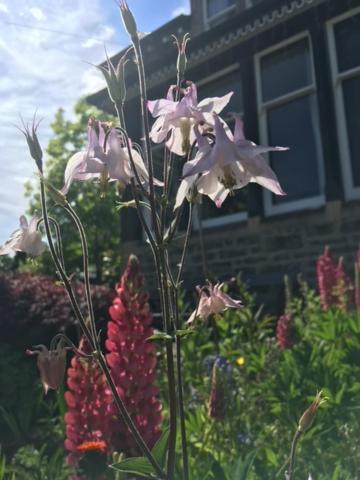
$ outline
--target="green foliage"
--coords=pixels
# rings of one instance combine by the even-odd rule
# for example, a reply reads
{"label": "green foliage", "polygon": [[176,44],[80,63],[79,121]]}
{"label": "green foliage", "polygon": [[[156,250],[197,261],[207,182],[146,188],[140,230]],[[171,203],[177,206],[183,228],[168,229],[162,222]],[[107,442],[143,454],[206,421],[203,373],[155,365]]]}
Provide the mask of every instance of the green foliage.
{"label": "green foliage", "polygon": [[[300,282],[300,296],[287,302],[287,311],[294,323],[297,341],[292,349],[280,350],[275,338],[275,319],[263,314],[262,309],[257,309],[254,299],[239,282],[238,293],[232,294],[243,299],[244,307],[240,310],[229,310],[206,325],[198,325],[194,334],[183,339],[183,370],[185,375],[187,431],[190,447],[192,480],[200,478],[236,480],[244,463],[244,475],[248,480],[283,478],[292,440],[299,418],[312,401],[317,391],[322,389],[328,400],[320,409],[311,429],[305,433],[299,444],[295,478],[307,478],[310,472],[316,480],[356,478],[360,469],[360,426],[358,420],[360,400],[360,317],[356,312],[345,313],[336,308],[323,312],[318,296],[304,282]],[[221,356],[227,381],[226,416],[222,422],[209,417],[207,407],[210,391],[210,372],[208,365],[214,354]]]}
{"label": "green foliage", "polygon": [[13,475],[14,480],[20,479],[43,480],[68,480],[70,472],[65,463],[64,449],[60,448],[50,455],[46,454],[46,446],[43,446],[39,451],[31,445],[28,445],[18,450],[12,459],[11,463],[7,468],[8,475]]}
{"label": "green foliage", "polygon": [[[105,195],[101,197],[100,186],[93,182],[74,182],[67,197],[75,208],[84,225],[89,245],[90,263],[97,282],[116,277],[119,260],[120,236],[120,219],[115,207],[117,193],[114,185],[109,186]],[[85,148],[86,140],[87,123],[90,116],[94,116],[98,119],[104,121],[111,121],[113,118],[88,105],[84,100],[80,100],[75,108],[75,119],[71,121],[65,119],[65,113],[63,109],[59,109],[51,126],[54,134],[49,143],[46,150],[47,158],[45,164],[45,177],[57,188],[62,188],[64,181],[64,171],[69,158],[76,152]],[[61,226],[65,258],[70,271],[82,270],[81,246],[76,229],[69,218],[61,207],[55,205],[49,199],[50,213],[59,220]],[[49,253],[43,255],[36,264],[26,265],[26,269],[39,273],[53,274],[53,265]],[[35,210],[40,211],[40,202],[38,187],[29,182],[26,186],[26,194],[29,199],[29,208],[31,212]]]}
{"label": "green foliage", "polygon": [[[142,477],[148,478],[152,478],[156,477],[154,469],[146,457],[132,457],[130,458],[123,459],[111,465],[111,468],[118,472],[123,473],[133,474]],[[152,453],[155,459],[161,467],[165,467],[166,452],[169,436],[170,431],[167,427],[163,432],[161,436],[152,449]]]}

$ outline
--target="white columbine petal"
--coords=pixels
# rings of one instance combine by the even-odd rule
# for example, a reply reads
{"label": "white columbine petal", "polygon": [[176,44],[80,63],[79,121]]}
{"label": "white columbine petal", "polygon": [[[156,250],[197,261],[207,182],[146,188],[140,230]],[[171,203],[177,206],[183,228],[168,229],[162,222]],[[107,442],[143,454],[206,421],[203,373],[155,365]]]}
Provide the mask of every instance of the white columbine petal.
{"label": "white columbine petal", "polygon": [[8,241],[4,245],[0,247],[0,255],[9,254],[13,252],[22,251],[33,256],[38,256],[45,250],[46,244],[41,239],[41,234],[37,230],[38,217],[34,215],[29,224],[24,216],[20,216],[20,228],[12,233]]}
{"label": "white columbine petal", "polygon": [[[230,191],[244,187],[250,182],[255,182],[278,195],[283,195],[285,194],[281,187],[275,174],[266,161],[260,154],[270,151],[285,151],[289,148],[280,147],[259,146],[245,139],[242,122],[240,118],[236,117],[234,136],[231,134],[227,133],[221,121],[218,116],[214,113],[215,131],[216,142],[210,151],[199,146],[199,151],[201,155],[196,164],[188,169],[184,177],[202,173],[199,182],[203,183],[202,189],[198,188],[200,193],[208,194],[215,202],[219,207]],[[217,195],[214,196],[215,183],[214,176],[223,184],[225,191],[219,190]],[[212,173],[211,183],[209,178],[205,178]]]}
{"label": "white columbine petal", "polygon": [[156,143],[164,142],[170,131],[171,135],[167,142],[167,147],[174,153],[181,156],[185,155],[196,138],[193,129],[193,125],[199,123],[206,124],[210,126],[214,126],[214,120],[211,113],[214,111],[218,113],[226,106],[230,99],[233,92],[221,97],[207,98],[198,103],[197,98],[197,91],[195,83],[190,83],[185,90],[183,98],[177,102],[168,99],[162,99],[148,102],[148,108],[154,117],[158,117],[154,123],[150,133],[151,139]]}

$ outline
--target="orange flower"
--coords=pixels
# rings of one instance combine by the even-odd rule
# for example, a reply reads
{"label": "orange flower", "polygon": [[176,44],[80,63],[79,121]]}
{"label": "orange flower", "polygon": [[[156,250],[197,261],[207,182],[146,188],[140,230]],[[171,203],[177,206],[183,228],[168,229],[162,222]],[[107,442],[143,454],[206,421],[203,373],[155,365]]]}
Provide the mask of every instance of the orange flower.
{"label": "orange flower", "polygon": [[77,448],[77,450],[82,453],[85,453],[95,451],[99,451],[104,452],[106,449],[106,443],[103,441],[87,441],[80,444]]}

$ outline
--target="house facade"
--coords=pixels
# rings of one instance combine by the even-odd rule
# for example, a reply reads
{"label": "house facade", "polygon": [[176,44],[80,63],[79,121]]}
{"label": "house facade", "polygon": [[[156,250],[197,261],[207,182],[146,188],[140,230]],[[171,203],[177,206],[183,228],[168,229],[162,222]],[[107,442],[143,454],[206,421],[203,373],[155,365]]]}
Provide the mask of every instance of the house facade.
{"label": "house facade", "polygon": [[[253,183],[226,201],[220,210],[205,199],[194,222],[185,278],[189,288],[209,275],[224,279],[240,273],[264,295],[282,283],[284,273],[294,277],[300,272],[309,278],[314,278],[315,260],[327,243],[336,255],[343,255],[350,268],[360,239],[360,5],[358,0],[191,0],[191,15],[178,17],[143,39],[149,99],[162,98],[176,77],[175,54],[170,33],[181,34],[190,30],[192,38],[188,46],[187,79],[197,83],[199,98],[224,94],[232,90],[234,94],[223,115],[231,111],[240,112],[244,120],[246,137],[259,144],[282,145],[291,147],[288,152],[269,154],[269,161],[287,195],[279,198]],[[140,227],[134,212],[125,211],[122,220],[124,255],[131,252],[140,255],[149,277],[153,272],[151,255],[144,243]],[[139,110],[136,70],[129,68],[126,110],[129,134],[134,138],[141,138],[137,117]],[[113,110],[104,90],[89,97],[90,102],[105,110]]]}

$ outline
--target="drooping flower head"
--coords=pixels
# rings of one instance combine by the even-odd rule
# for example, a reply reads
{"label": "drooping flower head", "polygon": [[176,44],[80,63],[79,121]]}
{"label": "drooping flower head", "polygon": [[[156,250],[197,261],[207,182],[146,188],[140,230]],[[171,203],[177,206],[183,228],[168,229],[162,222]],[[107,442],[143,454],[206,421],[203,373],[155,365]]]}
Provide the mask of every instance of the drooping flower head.
{"label": "drooping flower head", "polygon": [[199,192],[208,195],[214,200],[217,207],[221,207],[228,194],[236,190],[244,187],[251,182],[257,183],[278,195],[285,195],[274,172],[261,154],[271,151],[287,151],[288,147],[259,146],[252,142],[245,139],[242,120],[236,114],[234,135],[227,131],[215,112],[213,116],[215,128],[215,143],[210,149],[208,144],[203,142],[199,144],[199,154],[191,168],[186,168],[184,178],[200,174],[206,178],[199,178],[200,185]]}
{"label": "drooping flower head", "polygon": [[41,234],[37,229],[39,219],[35,214],[31,219],[29,224],[25,216],[20,216],[20,228],[13,232],[3,246],[0,246],[0,255],[5,255],[14,252],[21,251],[33,256],[41,255],[47,246],[41,239]]}
{"label": "drooping flower head", "polygon": [[50,350],[44,345],[39,345],[33,346],[34,350],[27,350],[28,355],[37,355],[37,365],[40,372],[41,381],[46,395],[49,389],[58,390],[60,387],[64,379],[66,366],[66,352],[67,350],[63,345],[61,341],[59,341],[55,348],[50,348]]}
{"label": "drooping flower head", "polygon": [[[109,124],[103,123],[90,118],[88,125],[88,142],[86,150],[75,153],[69,160],[65,170],[64,179],[65,181],[62,193],[66,194],[74,180],[81,181],[85,181],[91,179],[98,179],[108,181],[117,181],[126,186],[135,175],[128,152],[128,150],[121,134]],[[141,156],[135,148],[131,148],[130,151],[136,170],[141,181],[145,183],[148,181],[148,173]]]}
{"label": "drooping flower head", "polygon": [[242,307],[242,302],[238,300],[235,300],[225,293],[220,290],[223,288],[223,283],[218,283],[214,286],[210,283],[206,286],[201,288],[197,287],[199,298],[198,305],[189,318],[186,323],[189,325],[193,324],[196,318],[200,318],[202,321],[206,321],[211,314],[218,314],[229,308],[233,308],[237,309]]}
{"label": "drooping flower head", "polygon": [[[156,368],[156,358],[155,345],[147,340],[153,333],[151,325],[153,318],[147,301],[149,296],[144,290],[144,280],[140,270],[139,262],[135,256],[131,256],[125,271],[116,289],[117,296],[109,310],[111,320],[108,324],[106,346],[108,353],[106,358],[119,394],[123,400],[132,418],[147,444],[151,448],[159,437],[161,421],[161,405],[157,397],[159,389],[155,386]],[[129,454],[138,454],[137,446],[126,426],[120,419],[112,427],[112,440],[115,450]],[[119,416],[113,404],[113,415],[116,420]]]}
{"label": "drooping flower head", "polygon": [[150,134],[152,140],[156,143],[161,143],[167,139],[166,146],[174,153],[181,156],[186,155],[191,145],[195,140],[195,133],[192,127],[196,124],[206,125],[212,127],[214,123],[212,112],[220,113],[230,100],[233,91],[222,97],[206,98],[198,103],[197,94],[197,89],[195,83],[189,82],[188,87],[182,91],[183,95],[180,101],[174,101],[173,94],[175,87],[170,86],[166,99],[160,99],[148,102],[147,106],[153,117],[157,118],[153,125]]}

